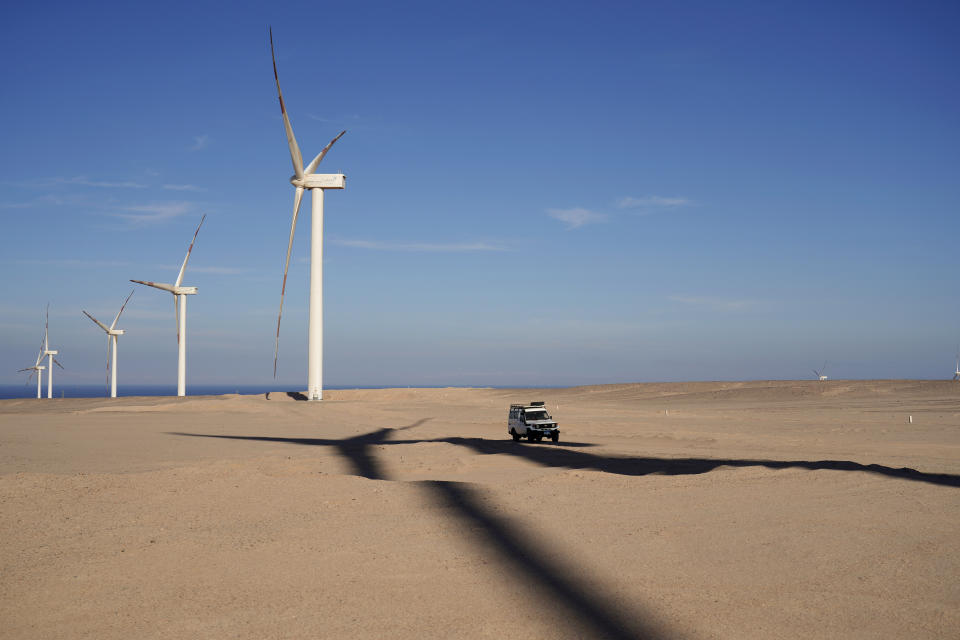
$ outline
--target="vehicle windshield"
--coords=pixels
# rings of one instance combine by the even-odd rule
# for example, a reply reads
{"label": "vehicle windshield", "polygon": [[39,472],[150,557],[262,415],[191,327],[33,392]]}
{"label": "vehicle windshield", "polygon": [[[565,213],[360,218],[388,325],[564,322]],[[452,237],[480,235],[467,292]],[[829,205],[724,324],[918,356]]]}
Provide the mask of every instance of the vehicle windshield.
{"label": "vehicle windshield", "polygon": [[528,410],[524,412],[525,414],[525,419],[528,421],[546,420],[550,419],[550,417],[545,410],[536,410],[532,411]]}

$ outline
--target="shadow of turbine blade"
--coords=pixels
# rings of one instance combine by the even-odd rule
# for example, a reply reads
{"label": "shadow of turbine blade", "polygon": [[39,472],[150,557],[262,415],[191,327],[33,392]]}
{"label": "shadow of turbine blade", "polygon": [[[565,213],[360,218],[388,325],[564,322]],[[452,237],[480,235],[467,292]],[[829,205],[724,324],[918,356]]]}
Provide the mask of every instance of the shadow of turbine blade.
{"label": "shadow of turbine blade", "polygon": [[[653,622],[641,622],[634,617],[625,615],[612,604],[578,584],[577,578],[551,561],[542,553],[529,535],[522,532],[507,520],[497,516],[484,506],[478,492],[464,483],[437,481],[417,482],[428,489],[434,500],[462,521],[476,538],[501,556],[505,565],[519,577],[544,593],[543,604],[549,601],[551,608],[572,618],[582,627],[583,637],[617,640],[647,640],[662,639],[675,636]],[[646,616],[652,620],[652,614]]]}

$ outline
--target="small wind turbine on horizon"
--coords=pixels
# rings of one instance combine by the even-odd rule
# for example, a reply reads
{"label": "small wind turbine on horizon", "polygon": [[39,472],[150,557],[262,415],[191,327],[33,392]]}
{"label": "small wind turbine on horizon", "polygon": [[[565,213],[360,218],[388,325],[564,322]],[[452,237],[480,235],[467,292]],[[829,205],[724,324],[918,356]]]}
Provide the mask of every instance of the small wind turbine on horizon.
{"label": "small wind turbine on horizon", "polygon": [[195,241],[206,216],[203,215],[189,246],[177,278],[174,284],[156,283],[151,281],[131,280],[130,281],[173,293],[175,302],[175,313],[177,321],[178,359],[177,396],[185,396],[185,363],[186,351],[185,347],[186,303],[188,295],[194,295],[198,293],[197,287],[189,287],[181,286],[189,258],[193,249]]}
{"label": "small wind turbine on horizon", "polygon": [[42,340],[36,361],[34,366],[21,369],[17,372],[31,371],[28,377],[28,382],[35,374],[37,377],[37,399],[42,398],[42,377],[43,371],[46,367],[41,364],[44,357],[44,341]]}
{"label": "small wind turbine on horizon", "polygon": [[324,189],[345,189],[345,177],[342,173],[332,174],[314,174],[316,168],[336,141],[347,132],[342,131],[330,141],[308,165],[304,167],[301,153],[295,138],[283,99],[277,72],[271,27],[270,34],[271,56],[282,116],[294,171],[290,181],[295,188],[292,223],[288,243],[278,318],[275,348],[274,377],[276,379],[280,326],[285,289],[292,247],[297,220],[304,189],[310,189],[312,200],[312,215],[309,312],[308,331],[308,383],[307,400],[318,401],[322,398],[323,304],[322,297],[323,211]]}
{"label": "small wind turbine on horizon", "polygon": [[828,380],[828,377],[825,373],[825,369],[827,362],[825,361],[823,365],[819,371],[815,369],[813,371],[818,380],[818,381],[822,382]]}
{"label": "small wind turbine on horizon", "polygon": [[[54,357],[60,351],[49,349],[49,303],[46,309],[45,330],[40,352],[37,361],[33,367],[22,369],[19,371],[25,371],[32,370],[38,373],[38,392],[37,397],[41,398],[41,385],[42,371],[46,367],[48,373],[47,394],[48,399],[52,398],[52,376],[54,363],[64,370],[63,365]],[[40,364],[44,358],[48,358],[48,364],[44,367]]]}
{"label": "small wind turbine on horizon", "polygon": [[958,345],[957,355],[956,362],[956,369],[953,376],[953,381],[960,381],[960,345]]}
{"label": "small wind turbine on horizon", "polygon": [[117,398],[117,338],[126,332],[121,329],[114,329],[117,323],[121,314],[130,298],[131,298],[135,290],[132,290],[124,302],[114,320],[109,327],[100,322],[89,313],[83,310],[83,313],[107,333],[107,355],[108,359],[107,366],[107,375],[110,382],[110,398]]}

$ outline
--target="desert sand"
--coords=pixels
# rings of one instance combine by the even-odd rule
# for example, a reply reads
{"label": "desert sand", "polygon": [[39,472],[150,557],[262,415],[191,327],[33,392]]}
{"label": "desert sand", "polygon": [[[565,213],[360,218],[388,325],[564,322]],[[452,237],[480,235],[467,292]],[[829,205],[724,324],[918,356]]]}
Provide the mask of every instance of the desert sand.
{"label": "desert sand", "polygon": [[[611,385],[547,390],[427,389],[328,391],[324,403],[295,402],[288,395],[0,401],[0,638],[634,638],[960,638],[960,383],[925,381],[770,382]],[[505,431],[508,404],[543,399],[562,429],[560,444],[512,442]]]}

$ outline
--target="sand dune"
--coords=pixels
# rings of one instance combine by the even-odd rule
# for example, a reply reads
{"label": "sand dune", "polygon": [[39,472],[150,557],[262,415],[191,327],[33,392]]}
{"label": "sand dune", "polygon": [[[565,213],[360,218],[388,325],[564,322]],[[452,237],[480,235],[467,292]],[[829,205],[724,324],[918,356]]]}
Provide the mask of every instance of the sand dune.
{"label": "sand dune", "polygon": [[[282,391],[265,396],[23,400],[0,400],[0,638],[408,638],[441,637],[492,638],[960,638],[960,384],[942,381],[841,381],[627,384],[542,390],[418,389],[329,391],[321,404],[296,401]],[[561,444],[512,442],[504,430],[508,404],[543,399],[562,427]]]}

